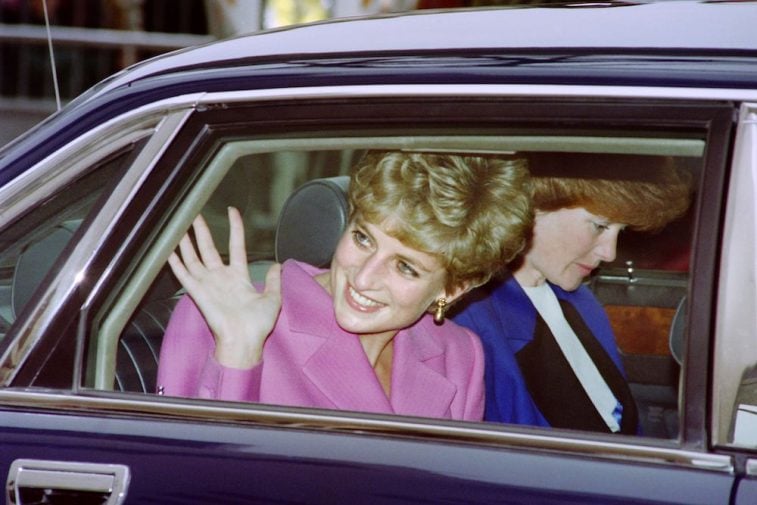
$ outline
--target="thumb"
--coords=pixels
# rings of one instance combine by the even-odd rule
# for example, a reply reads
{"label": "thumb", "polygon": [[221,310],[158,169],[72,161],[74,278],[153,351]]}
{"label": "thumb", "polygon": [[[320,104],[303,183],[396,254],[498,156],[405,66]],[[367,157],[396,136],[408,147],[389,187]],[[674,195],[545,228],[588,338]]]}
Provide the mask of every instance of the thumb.
{"label": "thumb", "polygon": [[274,263],[269,269],[266,274],[265,283],[264,293],[266,294],[280,296],[281,292],[281,265],[278,263]]}

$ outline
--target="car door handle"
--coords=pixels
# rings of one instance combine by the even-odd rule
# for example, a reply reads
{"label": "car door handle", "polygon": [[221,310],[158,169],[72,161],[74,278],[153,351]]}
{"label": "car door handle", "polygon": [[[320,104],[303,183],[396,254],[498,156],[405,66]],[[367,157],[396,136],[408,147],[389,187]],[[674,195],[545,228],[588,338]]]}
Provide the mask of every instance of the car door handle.
{"label": "car door handle", "polygon": [[104,505],[118,505],[124,502],[130,479],[129,467],[123,465],[54,461],[27,459],[19,459],[12,462],[6,485],[8,505],[55,504],[82,503]]}

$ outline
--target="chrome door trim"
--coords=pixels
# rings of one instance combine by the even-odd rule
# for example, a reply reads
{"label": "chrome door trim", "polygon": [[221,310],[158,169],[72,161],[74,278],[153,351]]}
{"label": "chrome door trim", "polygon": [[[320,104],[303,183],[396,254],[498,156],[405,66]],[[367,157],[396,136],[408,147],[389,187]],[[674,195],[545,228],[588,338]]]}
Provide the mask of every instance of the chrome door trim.
{"label": "chrome door trim", "polygon": [[[144,420],[154,420],[180,422],[211,422],[215,424],[230,424],[268,426],[297,429],[313,429],[383,436],[416,437],[452,443],[470,443],[488,446],[564,452],[568,451],[574,456],[598,457],[647,464],[672,465],[729,474],[735,472],[731,456],[684,449],[679,447],[656,445],[657,439],[634,437],[640,444],[610,440],[609,436],[597,441],[596,434],[581,433],[572,438],[564,433],[519,426],[394,416],[253,404],[238,405],[216,401],[185,400],[154,395],[103,394],[83,391],[78,395],[23,391],[0,390],[0,404],[28,409],[47,409],[52,415],[56,412],[79,412],[84,415],[137,415]],[[76,420],[64,429],[77,430]],[[674,445],[676,441],[661,441]],[[181,433],[172,432],[172,438]]]}
{"label": "chrome door trim", "polygon": [[746,461],[745,468],[745,472],[747,476],[751,476],[753,477],[757,476],[757,459],[749,459]]}

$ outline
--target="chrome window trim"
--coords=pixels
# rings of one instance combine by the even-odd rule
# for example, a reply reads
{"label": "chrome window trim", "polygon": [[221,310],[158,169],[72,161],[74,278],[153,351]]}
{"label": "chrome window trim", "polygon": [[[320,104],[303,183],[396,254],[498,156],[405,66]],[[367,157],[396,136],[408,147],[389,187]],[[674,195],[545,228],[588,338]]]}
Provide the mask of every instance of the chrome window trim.
{"label": "chrome window trim", "polygon": [[[0,189],[0,227],[13,219],[30,204],[52,193],[77,177],[93,163],[128,144],[153,132],[164,116],[173,111],[193,107],[203,94],[197,93],[163,100],[140,107],[106,121],[62,147],[35,164]],[[121,133],[125,128],[127,132]]]}
{"label": "chrome window trim", "polygon": [[427,85],[405,84],[401,85],[361,85],[284,88],[220,92],[208,92],[197,101],[198,106],[224,102],[258,101],[288,99],[307,99],[357,97],[411,97],[418,96],[448,97],[534,98],[607,98],[630,99],[712,100],[744,101],[757,100],[757,90],[736,89],[633,86],[541,85],[467,84],[449,84]]}
{"label": "chrome window trim", "polygon": [[[12,207],[25,208],[24,202],[40,198],[36,187],[49,179],[61,178],[55,188],[78,173],[63,168],[67,159],[78,154],[79,149],[85,155],[98,145],[98,138],[107,138],[129,121],[147,121],[150,114],[162,115],[173,110],[189,107],[203,108],[218,103],[230,103],[294,99],[350,98],[436,96],[510,98],[566,98],[668,99],[677,100],[716,100],[757,101],[757,90],[697,88],[610,86],[531,85],[472,84],[468,85],[450,84],[428,85],[369,85],[286,88],[200,93],[180,95],[145,105],[127,113],[111,119],[68,144],[27,170],[16,179],[0,189],[0,209],[6,210]],[[0,212],[0,226],[15,217],[15,213]],[[29,191],[30,184],[34,187],[34,191]]]}
{"label": "chrome window trim", "polygon": [[[314,429],[363,435],[416,437],[420,439],[427,438],[448,442],[480,444],[495,447],[516,449],[521,448],[565,452],[580,456],[613,459],[642,464],[656,464],[691,468],[729,474],[735,472],[731,456],[650,444],[656,439],[634,438],[646,444],[635,444],[622,441],[609,441],[610,437],[589,433],[590,437],[602,437],[602,440],[586,438],[587,433],[582,433],[574,438],[560,432],[555,433],[538,428],[530,429],[516,426],[395,416],[381,416],[373,414],[248,404],[242,406],[214,401],[186,400],[159,396],[127,395],[107,396],[93,392],[77,395],[27,391],[0,390],[0,402],[5,406],[39,409],[49,409],[51,413],[72,411],[87,415],[137,415],[143,419],[235,424],[241,427],[252,425],[273,426],[296,429]],[[155,434],[179,440],[182,436],[181,430]],[[105,433],[106,425],[100,422],[101,433]],[[125,431],[113,434],[129,435],[134,432]]]}
{"label": "chrome window trim", "polygon": [[76,179],[94,163],[153,133],[160,119],[155,117],[141,118],[123,134],[103,128],[104,140],[93,138],[88,134],[86,140],[73,142],[34,166],[0,189],[0,227],[4,226],[15,219],[32,205],[49,197]]}
{"label": "chrome window trim", "polygon": [[13,220],[35,202],[50,195],[77,177],[93,163],[131,143],[152,133],[166,115],[172,111],[194,106],[203,93],[198,93],[164,100],[143,106],[108,120],[55,151],[25,171],[0,189],[0,227]]}

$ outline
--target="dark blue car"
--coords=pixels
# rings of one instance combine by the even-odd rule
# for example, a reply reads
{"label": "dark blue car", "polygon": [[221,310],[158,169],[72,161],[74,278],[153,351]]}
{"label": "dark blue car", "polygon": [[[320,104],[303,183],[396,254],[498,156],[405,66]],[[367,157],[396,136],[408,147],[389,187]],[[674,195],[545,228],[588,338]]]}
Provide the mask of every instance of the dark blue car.
{"label": "dark blue car", "polygon": [[[403,504],[757,504],[757,409],[746,395],[757,350],[757,2],[674,2],[652,3],[612,2],[429,12],[313,24],[244,36],[181,51],[141,63],[102,82],[0,152],[0,470],[5,477],[7,504]],[[220,244],[227,243],[226,206],[235,205],[245,217],[249,260],[253,277],[272,262],[291,257],[326,265],[344,218],[337,183],[367,149],[538,155],[559,157],[563,154],[669,157],[691,171],[696,187],[690,212],[655,235],[627,232],[615,261],[595,272],[588,283],[609,314],[641,421],[640,435],[610,435],[579,431],[169,397],[159,394],[155,376],[163,331],[181,290],[165,263],[196,214],[203,212]],[[291,202],[305,197],[305,210]]]}

